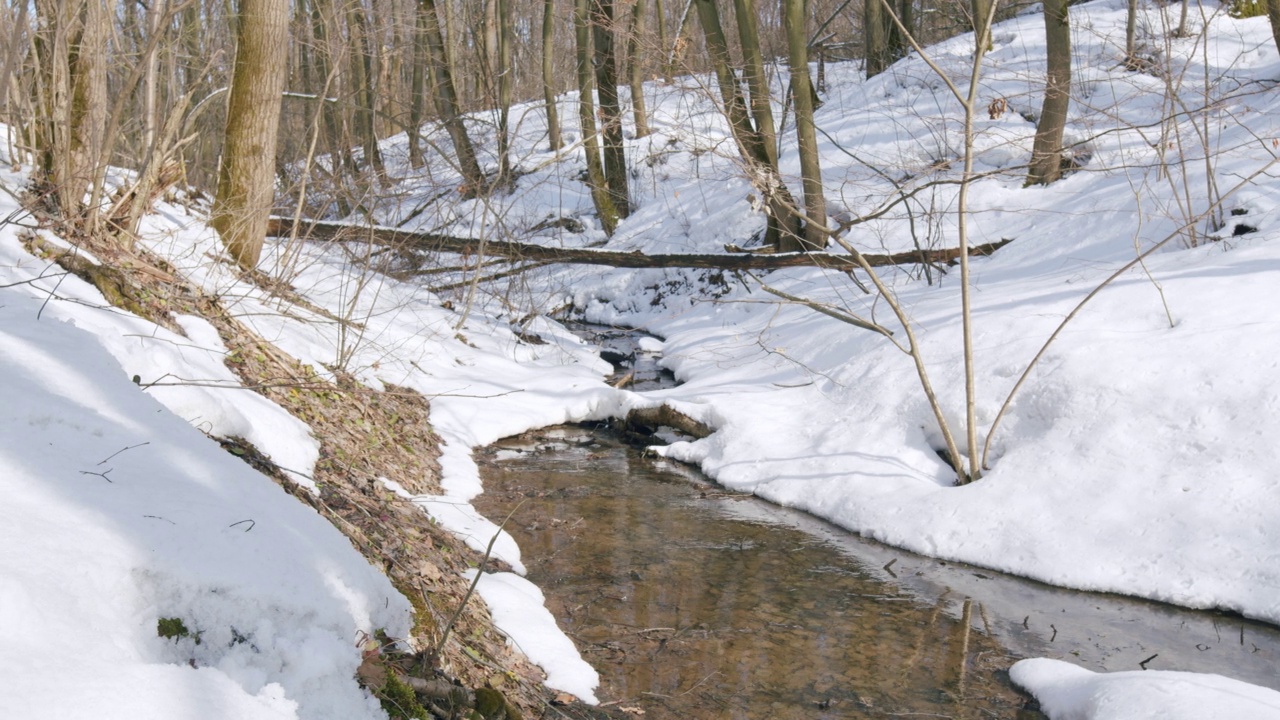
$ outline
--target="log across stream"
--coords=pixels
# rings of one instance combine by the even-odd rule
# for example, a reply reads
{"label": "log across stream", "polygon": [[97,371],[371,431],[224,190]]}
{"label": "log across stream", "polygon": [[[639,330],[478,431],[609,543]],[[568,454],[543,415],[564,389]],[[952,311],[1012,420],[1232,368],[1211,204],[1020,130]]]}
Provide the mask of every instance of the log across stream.
{"label": "log across stream", "polygon": [[1280,688],[1280,630],[1220,613],[1197,612],[1122,597],[1066,591],[972,567],[930,559],[868,541],[809,516],[721,489],[692,469],[647,455],[604,429],[561,426],[502,441],[480,456],[485,493],[474,502],[489,517],[502,517],[519,505],[507,527],[522,547],[529,579],[544,589],[549,609],[603,678],[598,696],[614,710],[660,718],[859,718],[864,717],[1043,718],[1009,682],[1006,669],[1019,658],[1037,656],[1065,659],[1095,670],[1173,669],[1212,672]]}

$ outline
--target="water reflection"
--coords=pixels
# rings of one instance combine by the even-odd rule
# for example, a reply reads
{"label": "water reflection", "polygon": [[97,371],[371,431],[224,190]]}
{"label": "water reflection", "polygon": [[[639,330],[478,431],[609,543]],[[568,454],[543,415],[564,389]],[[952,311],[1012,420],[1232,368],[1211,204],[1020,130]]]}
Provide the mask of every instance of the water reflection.
{"label": "water reflection", "polygon": [[884,580],[828,540],[784,523],[761,521],[753,499],[727,495],[677,469],[570,428],[549,444],[545,438],[504,443],[506,458],[489,466],[480,508],[492,516],[502,516],[521,499],[526,500],[509,527],[523,548],[531,579],[545,590],[550,608],[604,678],[603,697],[652,711],[659,717],[716,718],[841,718],[903,715],[967,718],[1040,716],[1020,709],[1026,700],[1010,687],[1003,672],[1013,658],[995,639],[981,605],[959,593],[945,592],[930,598]]}

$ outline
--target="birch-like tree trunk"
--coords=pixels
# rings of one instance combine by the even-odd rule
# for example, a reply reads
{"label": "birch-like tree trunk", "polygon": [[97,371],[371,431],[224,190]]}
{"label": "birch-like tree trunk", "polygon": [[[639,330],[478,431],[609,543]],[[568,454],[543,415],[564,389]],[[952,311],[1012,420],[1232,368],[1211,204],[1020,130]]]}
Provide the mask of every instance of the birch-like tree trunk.
{"label": "birch-like tree trunk", "polygon": [[228,104],[222,163],[210,224],[217,230],[229,253],[244,268],[253,269],[259,260],[273,198],[276,141],[287,65],[289,6],[288,0],[239,0],[237,24],[237,46]]}

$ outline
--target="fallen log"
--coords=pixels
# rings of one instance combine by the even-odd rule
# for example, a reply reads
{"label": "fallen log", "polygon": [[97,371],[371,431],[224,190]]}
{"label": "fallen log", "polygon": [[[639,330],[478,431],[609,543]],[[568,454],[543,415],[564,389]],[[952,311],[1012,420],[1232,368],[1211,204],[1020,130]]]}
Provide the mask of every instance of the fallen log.
{"label": "fallen log", "polygon": [[[355,225],[322,221],[302,221],[298,235],[312,240],[367,242],[407,251],[442,252],[548,263],[600,265],[623,268],[699,268],[729,270],[761,270],[794,267],[820,267],[849,271],[859,266],[851,255],[822,252],[796,253],[699,254],[652,254],[601,250],[586,248],[561,248],[525,243],[457,237],[434,233],[414,232],[387,227]],[[959,248],[945,248],[885,254],[863,254],[864,258],[870,266],[889,266],[920,263],[943,264],[959,260]],[[293,233],[293,219],[276,217],[269,220],[267,236],[286,237]],[[970,257],[990,255],[1012,240],[1004,239],[998,242],[970,247]]]}

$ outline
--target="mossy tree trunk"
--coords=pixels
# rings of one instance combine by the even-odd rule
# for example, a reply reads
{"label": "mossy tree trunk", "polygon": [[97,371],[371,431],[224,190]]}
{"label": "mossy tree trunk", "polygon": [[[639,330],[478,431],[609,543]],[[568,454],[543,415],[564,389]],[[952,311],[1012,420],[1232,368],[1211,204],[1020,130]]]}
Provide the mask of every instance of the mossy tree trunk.
{"label": "mossy tree trunk", "polygon": [[618,88],[618,68],[615,38],[614,0],[591,0],[591,21],[595,56],[596,88],[598,97],[604,169],[608,192],[619,220],[629,215],[629,187],[622,122],[622,114]]}
{"label": "mossy tree trunk", "polygon": [[232,257],[245,269],[254,269],[260,257],[268,217],[272,208],[276,148],[289,37],[289,0],[239,0],[237,21],[237,46],[228,104],[223,155],[211,221]]}

